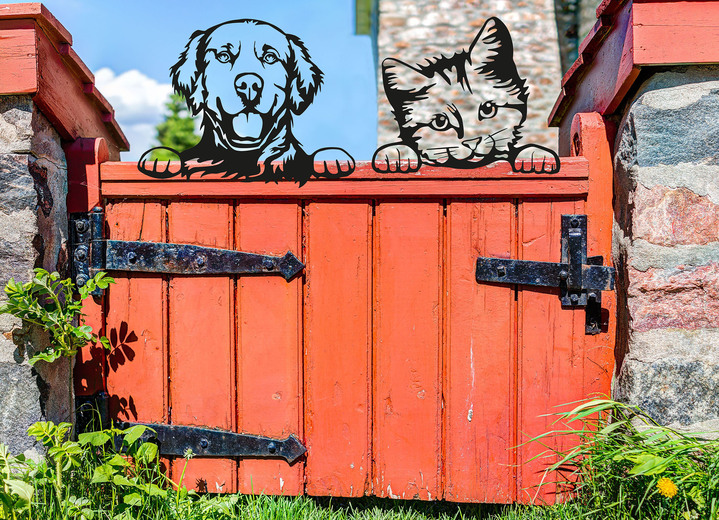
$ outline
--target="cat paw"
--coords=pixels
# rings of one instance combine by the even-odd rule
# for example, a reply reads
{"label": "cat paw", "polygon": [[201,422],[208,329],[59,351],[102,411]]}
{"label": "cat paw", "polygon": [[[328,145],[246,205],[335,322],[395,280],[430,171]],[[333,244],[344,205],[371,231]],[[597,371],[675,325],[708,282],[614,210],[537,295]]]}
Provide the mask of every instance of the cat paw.
{"label": "cat paw", "polygon": [[409,173],[418,171],[421,164],[420,159],[415,150],[404,144],[399,143],[382,146],[375,153],[372,160],[372,165],[375,171],[382,173],[395,172]]}
{"label": "cat paw", "polygon": [[[181,173],[184,169],[184,165],[178,152],[173,149],[165,147],[157,147],[146,151],[141,157],[138,162],[137,167],[139,171],[151,177],[159,179],[166,179],[174,177]],[[152,158],[153,152],[162,150],[164,155],[168,155],[170,158],[161,160]]]}
{"label": "cat paw", "polygon": [[512,163],[513,170],[516,172],[529,173],[545,173],[551,174],[559,172],[560,163],[559,158],[555,152],[547,148],[537,145],[527,145],[516,150],[516,154]]}
{"label": "cat paw", "polygon": [[343,177],[351,174],[355,168],[355,160],[346,152],[339,148],[324,148],[316,151],[312,156],[315,176],[328,178]]}

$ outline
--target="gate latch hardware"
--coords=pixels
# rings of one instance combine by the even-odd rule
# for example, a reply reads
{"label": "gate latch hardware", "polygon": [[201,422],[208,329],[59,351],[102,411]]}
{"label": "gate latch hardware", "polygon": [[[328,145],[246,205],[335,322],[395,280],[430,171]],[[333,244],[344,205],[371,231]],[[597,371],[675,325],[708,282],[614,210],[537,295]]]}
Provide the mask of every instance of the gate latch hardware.
{"label": "gate latch hardware", "polygon": [[157,442],[160,455],[177,456],[184,456],[187,450],[191,449],[194,455],[202,457],[238,457],[281,458],[291,464],[306,453],[306,449],[296,436],[290,435],[283,440],[266,437],[198,427],[161,424],[121,422],[117,426],[122,429],[126,429],[136,425],[141,424],[148,427],[141,437],[142,441]]}
{"label": "gate latch hardware", "polygon": [[161,273],[191,275],[224,274],[280,274],[288,281],[304,269],[304,264],[292,253],[288,251],[284,256],[274,256],[183,244],[130,241],[108,240],[103,238],[104,216],[101,208],[96,208],[89,214],[75,214],[71,216],[70,223],[72,238],[73,279],[78,286],[82,286],[98,271],[124,271]]}
{"label": "gate latch hardware", "polygon": [[614,289],[615,268],[603,266],[603,256],[587,257],[587,215],[561,215],[561,263],[556,263],[481,257],[477,258],[476,275],[477,282],[488,282],[555,287],[559,287],[561,304],[567,307],[585,307],[586,311],[585,333],[590,334],[597,334],[601,332],[601,291]]}

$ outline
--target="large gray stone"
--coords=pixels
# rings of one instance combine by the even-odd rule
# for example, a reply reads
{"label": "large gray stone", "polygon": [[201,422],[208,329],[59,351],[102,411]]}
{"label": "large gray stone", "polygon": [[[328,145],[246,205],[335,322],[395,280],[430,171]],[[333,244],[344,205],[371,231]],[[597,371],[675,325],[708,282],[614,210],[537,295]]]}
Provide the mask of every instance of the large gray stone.
{"label": "large gray stone", "polygon": [[[621,366],[613,388],[615,397],[640,406],[660,423],[688,431],[719,430],[719,329],[714,318],[702,321],[697,318],[712,311],[691,294],[712,294],[716,289],[715,278],[706,278],[719,259],[719,239],[712,224],[719,197],[719,67],[691,66],[658,73],[648,79],[627,106],[615,143],[615,199],[614,260],[618,270],[618,302],[619,314],[617,351]],[[685,306],[680,320],[674,319],[680,304]]]}
{"label": "large gray stone", "polygon": [[[23,282],[28,280],[34,267],[41,266],[50,271],[59,270],[63,275],[66,261],[67,215],[66,201],[67,189],[67,169],[60,138],[47,120],[27,96],[0,97],[0,288],[11,278]],[[34,444],[26,435],[28,425],[40,420],[71,421],[73,417],[71,367],[69,359],[62,359],[50,364],[39,362],[32,368],[27,361],[34,352],[47,346],[48,336],[34,328],[24,327],[20,320],[8,315],[0,315],[0,442],[8,444],[13,452],[36,453]],[[0,292],[0,302],[5,295]]]}

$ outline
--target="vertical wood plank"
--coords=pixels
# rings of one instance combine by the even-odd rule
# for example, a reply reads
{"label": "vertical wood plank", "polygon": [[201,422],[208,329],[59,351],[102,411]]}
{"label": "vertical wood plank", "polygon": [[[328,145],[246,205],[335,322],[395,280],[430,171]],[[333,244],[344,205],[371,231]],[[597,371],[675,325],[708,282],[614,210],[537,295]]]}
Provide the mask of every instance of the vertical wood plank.
{"label": "vertical wood plank", "polygon": [[442,206],[436,202],[402,203],[382,202],[376,208],[377,271],[375,275],[374,418],[374,494],[385,497],[432,500],[440,496],[441,414],[440,410],[441,332],[442,235],[441,230]]}
{"label": "vertical wood plank", "polygon": [[[171,420],[173,424],[207,426],[231,430],[235,428],[234,320],[233,315],[234,285],[230,277],[222,276],[177,276],[170,277],[169,298],[170,390]],[[227,203],[209,202],[172,202],[168,209],[168,242],[191,244],[222,248],[232,248],[233,207]],[[229,459],[196,459],[189,461],[184,482],[188,488],[212,492],[236,492],[236,463]],[[173,465],[173,478],[179,479],[184,461],[178,458]]]}
{"label": "vertical wood plank", "polygon": [[[66,156],[68,181],[67,209],[68,213],[85,213],[102,204],[102,196],[100,188],[100,172],[101,164],[109,159],[108,145],[103,138],[82,138],[62,145]],[[75,396],[93,395],[106,389],[105,358],[105,349],[100,345],[92,344],[78,349],[73,370]],[[83,301],[83,311],[85,315],[85,323],[100,335],[104,335],[104,322],[103,297],[90,297]]]}
{"label": "vertical wood plank", "polygon": [[369,365],[372,332],[371,327],[371,206],[365,202],[309,203],[306,208],[306,237],[307,241],[305,303],[305,434],[308,451],[306,467],[306,492],[311,495],[362,496],[369,489],[370,435]]}
{"label": "vertical wood plank", "polygon": [[[153,422],[167,422],[167,352],[165,348],[165,329],[166,291],[162,275],[131,273],[111,273],[116,281],[107,291],[108,307],[106,326],[106,333],[113,349],[107,353],[107,388],[110,399],[110,412],[113,419],[128,421]],[[117,240],[163,242],[165,234],[165,212],[162,204],[155,202],[112,202],[106,207],[106,219],[110,239]]]}
{"label": "vertical wood plank", "polygon": [[[302,404],[301,397],[301,298],[302,276],[298,276],[288,282],[282,276],[244,276],[238,278],[237,310],[238,316],[238,350],[237,354],[238,394],[238,429],[243,432],[281,438],[293,433],[302,440],[301,415]],[[241,203],[237,209],[236,242],[238,250],[283,256],[288,250],[301,257],[300,229],[301,209],[296,202],[278,203],[253,203]],[[303,460],[290,466],[283,460],[243,459],[239,465],[239,488],[242,493],[290,495],[303,493]]]}
{"label": "vertical wood plank", "polygon": [[[586,210],[588,225],[588,256],[603,255],[604,265],[612,265],[613,189],[613,171],[611,147],[615,132],[613,125],[608,125],[599,113],[581,113],[574,116],[571,127],[572,143],[579,143],[579,150],[572,146],[572,152],[585,157],[589,163],[589,191],[586,203]],[[585,338],[588,371],[585,376],[585,395],[590,396],[595,395],[609,396],[611,391],[611,381],[615,363],[616,315],[616,291],[604,291],[602,295],[602,333]],[[625,353],[617,352],[617,361],[619,365]]]}
{"label": "vertical wood plank", "polygon": [[[556,407],[583,398],[584,359],[584,309],[562,309],[558,289],[537,287],[520,288],[519,391],[519,441],[522,442],[556,428],[552,423],[556,417],[545,416],[560,410]],[[561,258],[561,214],[582,213],[585,204],[581,201],[524,200],[520,207],[520,255],[522,259],[559,262]],[[536,487],[543,479],[543,470],[555,460],[550,457],[527,462],[533,457],[547,449],[538,443],[530,443],[519,448],[518,500],[523,502],[540,501],[554,502],[556,489],[554,485],[544,485],[540,490]],[[556,478],[549,475],[550,482]]]}
{"label": "vertical wood plank", "polygon": [[477,283],[475,276],[477,256],[508,258],[513,257],[515,242],[515,205],[510,201],[452,201],[448,208],[449,252],[448,324],[448,355],[445,365],[447,390],[445,396],[446,418],[446,501],[504,503],[514,501],[514,463],[515,397],[516,315],[514,286],[503,284]]}

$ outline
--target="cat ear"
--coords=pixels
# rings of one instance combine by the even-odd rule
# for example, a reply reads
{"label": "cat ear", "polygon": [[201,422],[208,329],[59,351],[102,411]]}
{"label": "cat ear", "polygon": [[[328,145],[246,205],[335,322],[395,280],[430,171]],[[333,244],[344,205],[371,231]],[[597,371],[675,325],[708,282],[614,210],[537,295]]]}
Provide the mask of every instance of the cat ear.
{"label": "cat ear", "polygon": [[417,69],[399,60],[392,58],[385,58],[382,63],[382,75],[385,92],[398,91],[415,91],[427,86],[427,82],[428,78]]}
{"label": "cat ear", "polygon": [[469,49],[470,61],[474,69],[481,72],[481,69],[487,66],[494,70],[504,67],[514,67],[513,56],[513,44],[509,31],[502,21],[495,17],[491,17],[484,24]]}

